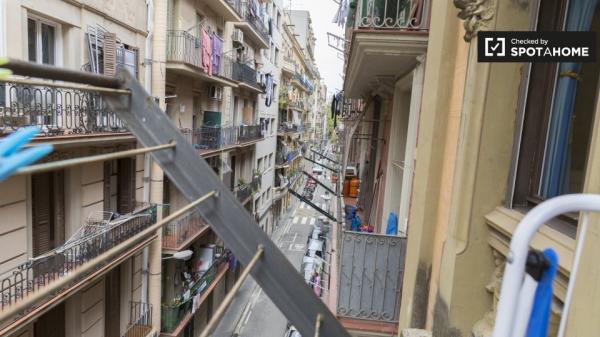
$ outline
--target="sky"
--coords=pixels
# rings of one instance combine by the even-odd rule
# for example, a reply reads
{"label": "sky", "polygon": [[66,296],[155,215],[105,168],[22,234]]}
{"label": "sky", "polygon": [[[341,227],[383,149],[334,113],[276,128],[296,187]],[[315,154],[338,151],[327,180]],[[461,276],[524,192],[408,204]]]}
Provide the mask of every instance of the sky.
{"label": "sky", "polygon": [[339,52],[328,45],[327,36],[327,31],[339,36],[343,36],[343,28],[331,22],[339,6],[332,0],[283,0],[283,4],[285,8],[289,8],[290,2],[293,10],[309,10],[316,39],[315,56],[318,69],[328,88],[328,95],[330,95],[335,91],[341,90],[343,85],[343,80],[341,76],[343,65],[343,60],[338,57]]}

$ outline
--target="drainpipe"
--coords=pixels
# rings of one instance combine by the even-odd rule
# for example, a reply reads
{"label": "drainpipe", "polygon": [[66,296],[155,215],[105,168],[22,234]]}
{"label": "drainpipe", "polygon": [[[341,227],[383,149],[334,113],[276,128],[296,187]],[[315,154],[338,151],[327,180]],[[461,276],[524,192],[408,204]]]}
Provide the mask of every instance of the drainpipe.
{"label": "drainpipe", "polygon": [[[153,39],[154,33],[154,5],[153,0],[146,0],[147,8],[147,35],[145,43],[145,49],[144,68],[145,72],[144,77],[144,84],[146,91],[151,92],[151,83],[152,69],[151,67]],[[148,287],[149,265],[149,247],[145,247],[143,251],[142,260],[142,276],[141,303],[148,303]],[[143,189],[143,203],[150,203],[150,155],[145,153],[144,158]]]}

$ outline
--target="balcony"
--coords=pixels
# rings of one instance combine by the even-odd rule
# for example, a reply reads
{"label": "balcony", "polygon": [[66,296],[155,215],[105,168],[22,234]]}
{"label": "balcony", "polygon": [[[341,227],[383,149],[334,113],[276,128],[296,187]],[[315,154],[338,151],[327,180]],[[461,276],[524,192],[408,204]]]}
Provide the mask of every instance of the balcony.
{"label": "balcony", "polygon": [[[119,261],[136,253],[142,247],[117,247],[122,243],[138,234],[156,222],[156,206],[146,206],[137,209],[132,213],[114,218],[115,214],[104,216],[106,212],[99,212],[100,216],[91,217],[63,246],[31,259],[27,262],[21,264],[10,270],[4,272],[0,278],[0,296],[1,306],[0,311],[11,311],[11,306],[27,300],[28,296],[41,294],[51,298],[70,291],[70,286],[64,286],[54,292],[52,286],[66,277],[76,276],[69,285],[85,281],[89,276],[89,269],[98,270],[102,267],[106,271],[117,264],[113,260]],[[110,251],[114,253],[115,248],[121,248],[121,254],[106,256],[103,264],[89,265],[88,263]],[[86,272],[77,273],[85,267]]]}
{"label": "balcony", "polygon": [[[409,72],[414,68],[417,62],[416,57],[425,54],[427,50],[429,23],[429,14],[432,0],[359,0],[356,10],[349,10],[348,21],[353,29],[349,30],[346,39],[351,41],[347,48],[348,58],[346,64],[346,74],[344,90],[347,97],[359,97],[368,93],[374,83],[386,82],[379,85],[386,85],[393,79]],[[378,74],[390,75],[384,78]]]}
{"label": "balcony", "polygon": [[236,26],[244,31],[244,37],[246,37],[253,41],[258,48],[265,49],[269,48],[270,38],[268,30],[260,16],[260,9],[252,7],[248,1],[242,1],[241,6],[241,15],[244,21],[234,23]]}
{"label": "balcony", "polygon": [[295,134],[300,133],[305,131],[305,129],[304,125],[300,124],[295,124],[289,123],[283,122],[285,123],[280,123],[278,127],[278,135]]}
{"label": "balcony", "polygon": [[206,154],[233,148],[247,146],[255,143],[264,138],[259,125],[251,125],[249,126],[227,127],[203,127],[194,130],[186,129],[181,130],[182,133],[195,148],[202,154]]}
{"label": "balcony", "polygon": [[215,12],[221,16],[226,20],[224,21],[238,22],[242,20],[241,13],[242,13],[241,6],[241,0],[203,0],[203,4],[208,6]]}
{"label": "balcony", "polygon": [[163,227],[163,237],[162,241],[163,245],[163,250],[168,252],[181,251],[187,247],[199,237],[201,236],[209,230],[209,226],[205,222],[196,210],[192,210],[181,217],[170,222]]}
{"label": "balcony", "polygon": [[218,69],[215,69],[215,73],[208,74],[202,64],[202,42],[200,38],[194,36],[187,31],[173,30],[167,30],[167,49],[166,54],[167,68],[178,73],[199,78],[222,85],[229,86],[235,86],[233,79],[233,63],[230,57],[222,55]]}
{"label": "balcony", "polygon": [[203,303],[228,270],[228,260],[231,253],[226,253],[214,261],[210,268],[200,275],[195,275],[195,281],[183,292],[177,296],[169,303],[163,303],[161,313],[161,324],[162,334],[168,336],[179,336],[182,331],[185,327],[193,318],[193,298],[199,295],[197,303]]}
{"label": "balcony", "polygon": [[130,319],[124,335],[123,333],[123,337],[145,337],[149,335],[152,330],[152,305],[147,303],[139,302],[131,302],[130,307]]}
{"label": "balcony", "polygon": [[293,58],[289,57],[285,56],[287,57],[284,57],[282,70],[283,72],[293,76],[296,72],[296,68],[297,68],[294,62]]}
{"label": "balcony", "polygon": [[100,93],[92,91],[64,88],[52,86],[34,86],[21,84],[16,82],[7,82],[0,85],[0,136],[12,133],[20,128],[28,126],[37,126],[42,130],[37,138],[43,141],[45,137],[52,137],[53,140],[87,136],[110,136],[128,134],[126,126],[107,105],[104,101]]}
{"label": "balcony", "polygon": [[296,72],[292,78],[292,84],[293,84],[300,88],[301,89],[311,94],[314,89],[314,87],[312,83],[307,79],[305,75],[302,75]]}
{"label": "balcony", "polygon": [[278,151],[276,157],[276,168],[284,168],[289,167],[290,164],[301,156],[301,152],[300,149],[295,149],[297,150],[290,151],[284,154]]}
{"label": "balcony", "polygon": [[240,183],[236,190],[236,195],[237,199],[240,203],[244,204],[249,201],[250,197],[254,195],[259,189],[260,191],[261,185],[262,175],[255,175],[249,183],[241,182]]}
{"label": "balcony", "polygon": [[241,85],[245,85],[246,88],[256,91],[258,93],[262,93],[263,91],[261,87],[257,81],[257,74],[256,70],[252,67],[246,64],[238,62],[233,62],[233,80],[239,81]]}

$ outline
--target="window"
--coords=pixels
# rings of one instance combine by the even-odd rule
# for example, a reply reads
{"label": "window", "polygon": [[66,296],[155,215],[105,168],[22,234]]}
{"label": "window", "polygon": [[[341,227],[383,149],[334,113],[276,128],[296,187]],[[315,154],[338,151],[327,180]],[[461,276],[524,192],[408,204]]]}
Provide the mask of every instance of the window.
{"label": "window", "polygon": [[274,64],[277,65],[278,65],[279,55],[279,50],[276,46],[275,48]]}
{"label": "window", "polygon": [[55,65],[57,57],[57,51],[56,44],[57,46],[58,27],[57,25],[48,21],[30,17],[28,20],[28,61],[46,64]]}
{"label": "window", "polygon": [[273,161],[273,153],[272,153],[270,154],[269,155],[269,167],[270,167],[274,164]]}
{"label": "window", "polygon": [[277,12],[276,21],[276,26],[277,26],[280,31],[281,29],[281,14],[278,10]]}
{"label": "window", "polygon": [[[519,138],[515,143],[514,167],[515,171],[513,186],[508,190],[512,192],[508,199],[511,207],[530,207],[544,200],[558,195],[581,192],[583,187],[585,171],[594,116],[594,106],[596,99],[597,85],[600,69],[598,63],[575,64],[572,70],[568,64],[533,63],[530,69],[528,82],[522,85],[526,87],[527,95],[520,95],[527,98],[522,104],[523,121]],[[562,30],[567,11],[565,5],[566,1],[550,2],[541,1],[537,31]],[[600,29],[600,22],[597,11],[582,14],[593,16],[591,26],[583,29],[596,30]],[[587,20],[583,18],[568,18],[579,21]],[[575,97],[571,102],[563,97]],[[580,82],[578,78],[586,78]]]}
{"label": "window", "polygon": [[258,161],[257,166],[257,170],[262,172],[263,164],[263,158],[259,158]]}

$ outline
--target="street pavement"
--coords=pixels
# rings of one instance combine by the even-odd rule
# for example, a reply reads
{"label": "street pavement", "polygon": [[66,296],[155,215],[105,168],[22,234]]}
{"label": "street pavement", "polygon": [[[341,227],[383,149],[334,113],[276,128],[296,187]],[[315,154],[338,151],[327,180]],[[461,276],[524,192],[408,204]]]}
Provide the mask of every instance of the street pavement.
{"label": "street pavement", "polygon": [[[288,321],[275,306],[264,292],[252,279],[248,278],[239,292],[226,315],[212,336],[217,337],[283,337],[285,332]],[[321,214],[306,204],[294,198],[293,204],[278,230],[273,235],[273,239],[290,262],[298,268],[299,274],[303,256],[306,250],[308,236],[312,231]],[[326,201],[321,197],[326,191],[318,184],[314,194],[313,202],[323,207]],[[322,176],[320,180],[326,180]],[[300,185],[304,188],[304,182]]]}

